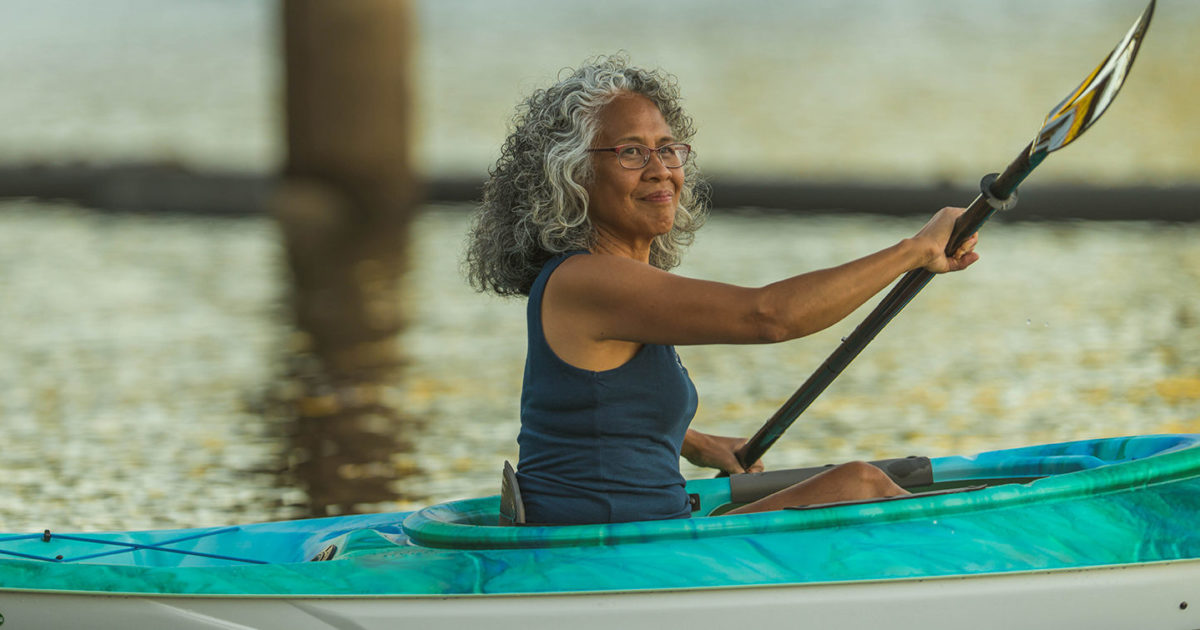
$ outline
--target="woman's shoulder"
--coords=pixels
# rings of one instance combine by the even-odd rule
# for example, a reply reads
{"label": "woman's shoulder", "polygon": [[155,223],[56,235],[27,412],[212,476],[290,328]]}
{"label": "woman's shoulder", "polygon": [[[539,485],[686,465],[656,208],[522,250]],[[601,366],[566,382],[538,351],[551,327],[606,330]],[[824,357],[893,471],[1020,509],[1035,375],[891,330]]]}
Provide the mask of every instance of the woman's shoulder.
{"label": "woman's shoulder", "polygon": [[550,274],[554,273],[570,260],[587,257],[591,254],[585,250],[573,250],[552,255],[542,263],[539,275],[543,279],[547,278]]}
{"label": "woman's shoulder", "polygon": [[669,285],[671,274],[647,263],[616,255],[601,253],[582,252],[562,259],[543,278],[546,288],[559,297],[574,302],[608,307],[632,299],[637,300],[645,297],[647,291],[656,291]]}
{"label": "woman's shoulder", "polygon": [[573,251],[562,254],[546,264],[555,266],[554,275],[556,283],[568,278],[574,282],[580,282],[584,284],[600,284],[613,281],[622,281],[646,271],[658,271],[649,265],[623,256],[585,251]]}
{"label": "woman's shoulder", "polygon": [[552,276],[556,278],[555,284],[559,284],[557,279],[562,275],[558,270],[569,260],[589,253],[585,250],[574,250],[550,255],[542,261],[533,276],[526,294],[531,297],[539,297],[549,282]]}

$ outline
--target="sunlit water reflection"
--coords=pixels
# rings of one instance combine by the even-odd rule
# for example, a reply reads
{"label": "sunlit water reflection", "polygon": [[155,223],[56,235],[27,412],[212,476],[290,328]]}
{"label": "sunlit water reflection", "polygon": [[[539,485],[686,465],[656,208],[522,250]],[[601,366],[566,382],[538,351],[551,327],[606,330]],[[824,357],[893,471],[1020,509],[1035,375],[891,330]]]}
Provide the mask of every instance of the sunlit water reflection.
{"label": "sunlit water reflection", "polygon": [[[0,529],[175,527],[299,517],[306,497],[279,472],[287,465],[289,429],[271,401],[286,393],[291,334],[282,305],[284,271],[274,226],[266,219],[223,220],[103,215],[51,204],[0,203],[0,425],[6,438],[0,465]],[[1200,277],[1199,224],[990,224],[980,248],[985,258],[968,272],[936,279],[874,342],[768,454],[769,465],[780,466],[919,453],[933,455],[1056,440],[1163,431],[1200,431]],[[457,271],[466,218],[460,208],[438,208],[418,220],[407,308],[412,322],[401,341],[410,360],[402,380],[382,388],[378,399],[411,420],[399,437],[416,448],[389,457],[405,500],[366,505],[365,509],[410,508],[430,501],[495,493],[501,461],[516,458],[517,398],[524,352],[524,303],[473,294]],[[701,232],[680,273],[754,285],[870,252],[916,230],[920,221],[857,216],[797,217],[717,214]],[[858,322],[865,310],[821,335],[776,346],[680,348],[702,395],[697,428],[739,436],[752,433]],[[685,465],[688,476],[707,474]],[[352,465],[337,474],[359,474]]]}

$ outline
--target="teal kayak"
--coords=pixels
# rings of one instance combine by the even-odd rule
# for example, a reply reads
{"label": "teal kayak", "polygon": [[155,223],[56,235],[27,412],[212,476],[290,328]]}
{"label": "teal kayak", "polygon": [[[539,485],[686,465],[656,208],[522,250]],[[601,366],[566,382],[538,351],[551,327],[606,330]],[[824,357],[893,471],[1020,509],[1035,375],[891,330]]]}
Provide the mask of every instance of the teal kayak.
{"label": "teal kayak", "polygon": [[[1153,435],[1089,440],[992,451],[976,455],[890,460],[886,465],[908,478],[911,497],[729,516],[719,513],[745,499],[747,484],[764,493],[784,473],[689,481],[698,509],[691,519],[579,526],[499,526],[499,496],[450,502],[414,511],[194,529],[91,533],[38,532],[0,535],[0,623],[35,610],[69,610],[46,602],[60,597],[119,596],[124,603],[136,598],[233,598],[239,601],[352,599],[397,602],[433,597],[496,602],[494,596],[612,595],[619,602],[642,596],[716,592],[804,585],[910,588],[942,579],[991,578],[1006,575],[1082,575],[1089,570],[1123,568],[1200,573],[1200,435]],[[1200,591],[1196,591],[1190,613],[1183,598],[1170,604],[1174,615],[1200,614]]]}

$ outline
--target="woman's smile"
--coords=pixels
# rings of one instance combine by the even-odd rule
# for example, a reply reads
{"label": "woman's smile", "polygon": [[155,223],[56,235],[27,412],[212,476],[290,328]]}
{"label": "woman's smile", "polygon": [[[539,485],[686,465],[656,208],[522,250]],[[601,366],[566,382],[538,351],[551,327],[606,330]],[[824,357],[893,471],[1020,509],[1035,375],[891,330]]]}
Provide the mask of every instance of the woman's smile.
{"label": "woman's smile", "polygon": [[669,203],[673,201],[675,197],[673,191],[669,190],[659,190],[643,197],[642,200],[654,203]]}

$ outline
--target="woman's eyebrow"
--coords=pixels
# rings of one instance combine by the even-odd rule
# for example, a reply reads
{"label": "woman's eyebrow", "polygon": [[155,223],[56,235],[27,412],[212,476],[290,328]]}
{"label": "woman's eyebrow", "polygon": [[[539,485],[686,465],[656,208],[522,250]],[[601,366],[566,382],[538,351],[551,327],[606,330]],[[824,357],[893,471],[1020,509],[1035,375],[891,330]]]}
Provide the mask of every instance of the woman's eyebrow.
{"label": "woman's eyebrow", "polygon": [[649,143],[645,142],[643,137],[639,136],[625,136],[614,141],[614,145],[629,144],[642,144],[647,146],[658,147],[676,142],[674,135],[665,135],[667,136],[662,136],[657,144]]}

